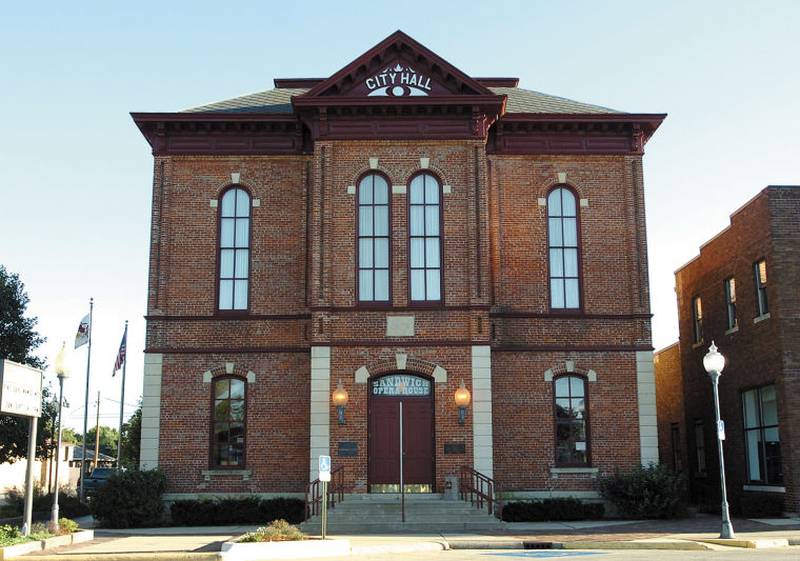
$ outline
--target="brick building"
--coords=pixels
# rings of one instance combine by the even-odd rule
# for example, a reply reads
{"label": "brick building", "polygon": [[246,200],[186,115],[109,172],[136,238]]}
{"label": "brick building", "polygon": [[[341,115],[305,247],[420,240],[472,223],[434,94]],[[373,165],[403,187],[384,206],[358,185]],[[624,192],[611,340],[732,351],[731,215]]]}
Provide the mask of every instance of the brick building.
{"label": "brick building", "polygon": [[[495,479],[501,490],[534,496],[546,494],[596,497],[596,474],[657,460],[657,449],[642,168],[643,147],[665,115],[626,113],[519,88],[517,78],[472,78],[398,31],[328,78],[276,79],[274,89],[177,113],[135,113],[132,117],[154,150],[154,172],[141,463],[166,471],[171,497],[233,493],[299,493],[316,477],[317,455],[330,453],[352,492],[394,492],[400,488],[400,407],[403,403],[403,481],[409,491],[442,492],[446,479],[465,465]],[[454,398],[462,385],[471,395],[462,412]],[[348,394],[341,412],[332,400]]]}
{"label": "brick building", "polygon": [[721,416],[725,423],[726,474],[729,499],[734,510],[757,510],[782,499],[785,512],[800,512],[800,424],[800,290],[800,188],[796,186],[768,186],[731,216],[730,225],[700,248],[700,255],[675,272],[679,318],[680,342],[658,352],[655,358],[659,424],[663,458],[684,458],[681,468],[689,476],[692,499],[700,504],[715,504],[719,499],[718,457],[711,385],[701,361],[713,339],[728,361],[720,381]]}

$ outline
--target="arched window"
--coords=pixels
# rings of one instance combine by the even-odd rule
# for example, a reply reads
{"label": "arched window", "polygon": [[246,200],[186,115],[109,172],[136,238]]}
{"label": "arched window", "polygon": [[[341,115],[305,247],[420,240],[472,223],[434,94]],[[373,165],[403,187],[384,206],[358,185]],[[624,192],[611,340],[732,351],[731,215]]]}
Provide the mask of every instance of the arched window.
{"label": "arched window", "polygon": [[389,273],[390,253],[390,220],[389,189],[387,181],[381,175],[373,173],[363,177],[358,186],[358,301],[363,302],[388,302],[390,298],[390,277]]}
{"label": "arched window", "polygon": [[211,451],[211,461],[212,467],[243,467],[245,463],[246,407],[246,381],[237,377],[222,377],[214,380],[213,385],[213,408],[212,415],[213,421]]}
{"label": "arched window", "polygon": [[589,465],[590,458],[588,420],[588,400],[586,392],[586,383],[583,377],[572,375],[560,376],[554,380],[555,422],[556,437],[555,442],[555,462],[557,466],[582,466]]}
{"label": "arched window", "polygon": [[441,187],[438,180],[432,174],[422,173],[414,177],[410,183],[409,204],[409,229],[410,253],[409,258],[410,276],[410,298],[412,302],[431,302],[441,301],[441,269],[442,265],[441,252],[441,230],[440,226],[441,206]]}
{"label": "arched window", "polygon": [[580,297],[580,273],[578,227],[576,198],[572,191],[565,187],[557,187],[550,192],[547,199],[550,293],[550,309],[577,309],[581,308]]}
{"label": "arched window", "polygon": [[249,255],[250,241],[250,196],[243,188],[235,187],[227,190],[222,197],[220,206],[219,285],[218,310],[248,310]]}

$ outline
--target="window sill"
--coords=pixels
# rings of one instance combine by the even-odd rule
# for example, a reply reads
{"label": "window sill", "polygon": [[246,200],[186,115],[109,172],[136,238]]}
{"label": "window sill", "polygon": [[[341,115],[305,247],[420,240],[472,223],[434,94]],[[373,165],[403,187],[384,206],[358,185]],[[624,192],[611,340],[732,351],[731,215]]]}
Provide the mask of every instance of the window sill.
{"label": "window sill", "polygon": [[701,347],[704,345],[704,341],[702,340],[699,341],[694,343],[693,342],[692,349],[696,349]]}
{"label": "window sill", "polygon": [[551,475],[557,478],[558,476],[567,474],[572,475],[589,475],[594,478],[599,474],[599,468],[593,467],[552,467],[550,470]]}
{"label": "window sill", "polygon": [[769,312],[767,313],[759,316],[753,319],[753,323],[755,324],[759,323],[768,319],[770,319],[771,315]]}
{"label": "window sill", "polygon": [[223,477],[239,477],[243,481],[250,481],[253,471],[244,469],[213,469],[211,470],[204,470],[200,472],[205,481],[211,481],[212,478]]}
{"label": "window sill", "polygon": [[749,485],[743,485],[743,490],[746,491],[764,492],[771,493],[785,493],[787,489],[783,486],[765,485],[753,484]]}
{"label": "window sill", "polygon": [[730,335],[738,332],[740,330],[739,329],[738,325],[737,325],[733,327],[724,332],[725,335]]}

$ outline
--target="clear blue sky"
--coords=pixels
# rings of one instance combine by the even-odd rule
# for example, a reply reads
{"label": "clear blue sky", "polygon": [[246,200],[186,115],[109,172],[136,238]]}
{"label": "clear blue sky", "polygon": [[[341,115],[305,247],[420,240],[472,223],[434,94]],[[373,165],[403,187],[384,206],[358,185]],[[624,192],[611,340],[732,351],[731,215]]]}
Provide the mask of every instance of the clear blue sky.
{"label": "clear blue sky", "polygon": [[[3,227],[0,262],[23,278],[31,299],[30,312],[38,316],[40,332],[49,339],[39,353],[52,361],[61,340],[72,341],[77,324],[87,310],[89,295],[96,299],[92,386],[109,399],[119,399],[119,378],[109,378],[125,319],[131,320],[128,403],[135,403],[141,390],[152,165],[149,148],[127,114],[131,111],[171,111],[269,88],[274,77],[328,76],[398,28],[474,76],[518,76],[522,87],[628,111],[670,113],[646,148],[645,177],[655,347],[665,346],[677,338],[673,271],[696,254],[699,245],[728,223],[728,215],[768,184],[799,183],[800,67],[800,1],[613,2],[443,2],[406,0],[402,2],[152,2],[142,0],[120,6],[107,2],[16,2],[5,5],[0,16],[0,221]],[[72,354],[73,376],[68,383],[69,426],[82,425],[85,347]],[[118,404],[103,400],[100,422],[114,426]]]}

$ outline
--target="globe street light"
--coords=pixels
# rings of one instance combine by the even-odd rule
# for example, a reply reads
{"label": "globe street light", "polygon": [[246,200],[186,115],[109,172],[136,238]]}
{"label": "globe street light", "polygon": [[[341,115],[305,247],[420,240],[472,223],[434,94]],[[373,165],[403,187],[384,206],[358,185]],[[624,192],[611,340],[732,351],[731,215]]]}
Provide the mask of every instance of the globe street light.
{"label": "globe street light", "polygon": [[719,462],[721,493],[722,500],[721,504],[722,526],[720,538],[727,539],[732,539],[735,537],[729,513],[729,507],[727,499],[723,449],[724,427],[720,418],[720,411],[718,389],[719,378],[725,366],[725,357],[719,353],[713,339],[708,352],[703,359],[703,364],[704,368],[709,375],[712,383],[717,431],[717,435]]}
{"label": "globe street light", "polygon": [[50,525],[52,533],[58,533],[59,529],[59,507],[58,503],[59,489],[59,471],[62,437],[62,417],[63,395],[63,387],[64,381],[69,375],[65,362],[65,342],[62,346],[55,359],[55,369],[59,382],[59,397],[58,410],[57,433],[57,445],[55,457],[56,464],[55,469],[55,484],[54,497],[51,515],[51,521]]}

